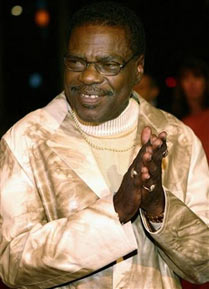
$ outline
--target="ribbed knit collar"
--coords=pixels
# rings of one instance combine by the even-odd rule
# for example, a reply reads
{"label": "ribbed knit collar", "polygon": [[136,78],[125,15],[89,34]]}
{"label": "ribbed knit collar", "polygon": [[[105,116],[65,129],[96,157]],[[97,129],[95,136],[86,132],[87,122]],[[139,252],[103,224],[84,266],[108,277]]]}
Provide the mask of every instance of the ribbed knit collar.
{"label": "ribbed knit collar", "polygon": [[[93,136],[110,136],[120,134],[128,131],[135,126],[138,120],[139,108],[139,106],[137,102],[132,98],[131,98],[128,105],[124,111],[116,118],[98,125],[93,125],[90,123],[85,123],[80,121],[78,117],[75,114],[74,117],[76,117],[78,123],[82,131],[87,134]],[[72,110],[69,106],[69,109],[72,113]]]}

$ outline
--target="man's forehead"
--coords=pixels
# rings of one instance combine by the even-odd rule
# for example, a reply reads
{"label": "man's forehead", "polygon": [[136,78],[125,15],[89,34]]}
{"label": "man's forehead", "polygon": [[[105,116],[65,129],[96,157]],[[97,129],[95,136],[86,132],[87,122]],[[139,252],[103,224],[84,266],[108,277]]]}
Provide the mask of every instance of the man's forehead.
{"label": "man's forehead", "polygon": [[110,26],[91,24],[85,24],[87,25],[78,26],[74,28],[71,34],[70,41],[69,40],[68,50],[72,53],[77,52],[78,48],[81,52],[83,51],[90,50],[89,53],[93,52],[99,55],[106,56],[110,55],[121,56],[123,57],[131,54],[131,51],[128,39],[127,40],[126,31],[122,27],[118,26]]}
{"label": "man's forehead", "polygon": [[126,32],[125,28],[124,28],[120,26],[115,26],[96,24],[87,23],[82,25],[74,27],[74,28],[71,33],[70,40],[76,35],[76,37],[81,37],[85,40],[86,39],[88,39],[89,34],[90,36],[94,35],[94,37],[99,37],[102,35],[108,37],[114,37],[114,40],[116,40],[120,39],[126,42],[127,42],[128,38],[127,32]]}
{"label": "man's forehead", "polygon": [[80,28],[85,28],[85,27],[87,28],[92,27],[94,29],[98,28],[102,30],[104,29],[105,30],[111,29],[115,30],[119,30],[124,31],[125,34],[129,29],[127,29],[129,28],[121,25],[113,25],[97,22],[88,22],[84,23],[81,23],[83,24],[76,25],[72,28],[71,33],[75,30],[79,29]]}

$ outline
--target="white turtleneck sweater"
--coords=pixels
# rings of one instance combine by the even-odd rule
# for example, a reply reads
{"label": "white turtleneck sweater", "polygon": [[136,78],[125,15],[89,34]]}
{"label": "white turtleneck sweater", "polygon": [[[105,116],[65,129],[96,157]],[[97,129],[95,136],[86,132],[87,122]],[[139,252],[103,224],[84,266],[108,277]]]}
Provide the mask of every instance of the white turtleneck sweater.
{"label": "white turtleneck sweater", "polygon": [[[78,125],[85,135],[89,142],[101,148],[107,148],[105,149],[100,149],[90,146],[97,162],[98,166],[102,173],[112,193],[117,191],[121,183],[123,177],[126,172],[132,161],[133,155],[133,145],[140,142],[136,138],[137,127],[139,111],[139,107],[136,101],[131,98],[128,105],[121,115],[114,119],[98,125],[92,125],[88,123],[84,123],[80,121],[76,118]],[[120,150],[126,150],[121,152]]]}

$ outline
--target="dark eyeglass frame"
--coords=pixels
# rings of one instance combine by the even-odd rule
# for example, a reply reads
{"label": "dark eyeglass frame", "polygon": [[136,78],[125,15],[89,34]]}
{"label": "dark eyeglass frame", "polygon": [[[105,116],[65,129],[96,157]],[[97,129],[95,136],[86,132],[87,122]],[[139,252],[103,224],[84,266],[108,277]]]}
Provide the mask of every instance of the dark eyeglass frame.
{"label": "dark eyeglass frame", "polygon": [[[102,61],[87,61],[84,59],[80,58],[81,61],[85,64],[84,69],[80,70],[75,70],[68,67],[67,68],[66,62],[67,57],[68,59],[68,55],[65,55],[64,58],[64,63],[66,68],[70,71],[78,72],[82,72],[85,71],[90,64],[94,64],[94,66],[98,73],[102,74],[103,75],[111,76],[118,75],[121,71],[121,70],[125,68],[128,63],[137,56],[139,55],[135,53],[135,54],[132,55],[125,63],[121,64],[118,63],[118,64],[119,70],[115,73],[108,73],[100,71],[100,69],[98,65],[100,63],[102,63]],[[116,63],[117,65],[117,62],[115,62]]]}

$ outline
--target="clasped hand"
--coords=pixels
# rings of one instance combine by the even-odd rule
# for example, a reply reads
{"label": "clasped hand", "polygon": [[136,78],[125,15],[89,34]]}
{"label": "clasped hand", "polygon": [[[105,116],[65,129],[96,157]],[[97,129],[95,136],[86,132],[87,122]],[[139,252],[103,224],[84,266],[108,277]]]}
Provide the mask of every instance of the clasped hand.
{"label": "clasped hand", "polygon": [[115,209],[119,216],[120,223],[126,223],[134,217],[140,208],[144,209],[149,215],[156,216],[162,213],[164,210],[165,201],[164,196],[164,192],[162,186],[162,160],[167,154],[166,136],[167,136],[166,132],[162,132],[157,136],[153,134],[150,127],[145,127],[142,132],[141,136],[142,146],[133,162],[124,176],[118,191],[114,196],[113,200]]}

